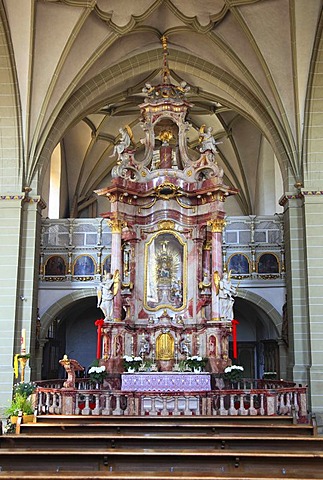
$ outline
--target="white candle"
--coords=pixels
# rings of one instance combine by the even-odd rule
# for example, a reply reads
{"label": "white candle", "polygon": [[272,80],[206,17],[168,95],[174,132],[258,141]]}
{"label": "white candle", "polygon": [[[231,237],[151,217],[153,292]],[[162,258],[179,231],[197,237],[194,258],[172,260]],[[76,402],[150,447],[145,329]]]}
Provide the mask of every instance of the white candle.
{"label": "white candle", "polygon": [[21,332],[21,354],[26,354],[26,330],[24,327]]}

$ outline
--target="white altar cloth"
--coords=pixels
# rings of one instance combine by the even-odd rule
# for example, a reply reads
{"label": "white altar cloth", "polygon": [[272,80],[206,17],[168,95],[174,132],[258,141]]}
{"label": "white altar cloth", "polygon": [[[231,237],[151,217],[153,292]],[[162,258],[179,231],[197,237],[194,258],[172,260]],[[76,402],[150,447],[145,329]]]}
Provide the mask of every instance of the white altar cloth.
{"label": "white altar cloth", "polygon": [[201,373],[167,372],[158,372],[154,373],[146,372],[140,373],[125,373],[121,375],[121,391],[142,392],[193,392],[210,391],[211,387],[210,374],[206,372]]}

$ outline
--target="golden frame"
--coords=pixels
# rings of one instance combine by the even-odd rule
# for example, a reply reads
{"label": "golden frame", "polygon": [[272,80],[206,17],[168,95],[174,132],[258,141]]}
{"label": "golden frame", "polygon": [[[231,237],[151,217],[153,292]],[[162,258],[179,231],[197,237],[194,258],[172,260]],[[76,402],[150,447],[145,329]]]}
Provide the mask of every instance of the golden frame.
{"label": "golden frame", "polygon": [[[231,254],[228,259],[226,263],[227,267],[227,271],[231,271],[232,276],[245,275],[250,275],[251,271],[251,261],[249,258],[246,253],[238,252],[234,252],[236,253]],[[233,268],[230,268],[230,263],[233,257],[238,256],[238,255],[242,257],[246,260],[248,267],[248,272],[243,271],[241,272],[236,272],[231,269]]]}
{"label": "golden frame", "polygon": [[[72,272],[73,276],[82,277],[89,277],[94,276],[97,270],[97,264],[95,259],[92,255],[85,253],[87,254],[81,254],[76,257],[73,262],[72,268]],[[93,273],[75,273],[75,267],[79,260],[83,259],[84,258],[89,258],[92,260],[93,264]]]}
{"label": "golden frame", "polygon": [[[168,308],[176,312],[181,311],[186,308],[187,304],[187,244],[177,232],[164,229],[155,233],[145,244],[144,267],[144,308],[149,311],[156,311]],[[179,268],[181,267],[180,276],[177,275],[177,279],[181,284],[181,291],[182,297],[179,305],[173,303],[162,301],[156,300],[157,305],[152,305],[148,300],[148,284],[155,283],[155,287],[157,291],[156,280],[153,279],[153,270],[151,266],[152,263],[150,257],[152,253],[151,250],[157,250],[163,243],[167,245],[170,244],[175,252],[176,257],[181,257]],[[159,240],[159,244],[157,244],[157,240]],[[154,263],[157,260],[153,259]]]}
{"label": "golden frame", "polygon": [[[259,252],[256,263],[256,271],[258,275],[276,275],[276,276],[280,274],[281,270],[281,263],[279,258],[277,254],[271,251],[265,251],[263,252]],[[278,272],[259,272],[259,267],[260,259],[265,255],[270,255],[276,258],[278,268]]]}

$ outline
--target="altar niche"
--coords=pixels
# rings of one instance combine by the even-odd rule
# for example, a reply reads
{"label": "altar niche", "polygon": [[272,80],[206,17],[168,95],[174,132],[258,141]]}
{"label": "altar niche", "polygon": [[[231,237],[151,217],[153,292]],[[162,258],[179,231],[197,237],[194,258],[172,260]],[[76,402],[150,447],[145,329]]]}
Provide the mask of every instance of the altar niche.
{"label": "altar niche", "polygon": [[168,308],[174,311],[180,311],[186,308],[187,298],[187,245],[177,233],[166,231],[160,231],[153,235],[151,239],[145,244],[145,269],[144,292],[144,307],[150,311],[155,311]]}

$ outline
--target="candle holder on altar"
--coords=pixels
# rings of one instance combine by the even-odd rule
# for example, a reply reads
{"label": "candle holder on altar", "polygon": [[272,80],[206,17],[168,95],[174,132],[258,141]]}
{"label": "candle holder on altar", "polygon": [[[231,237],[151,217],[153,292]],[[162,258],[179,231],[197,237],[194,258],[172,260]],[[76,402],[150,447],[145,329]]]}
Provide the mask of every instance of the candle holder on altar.
{"label": "candle holder on altar", "polygon": [[30,357],[29,353],[27,356],[27,354],[25,355],[20,355],[19,354],[18,359],[20,366],[20,381],[23,382],[25,381],[25,368]]}

